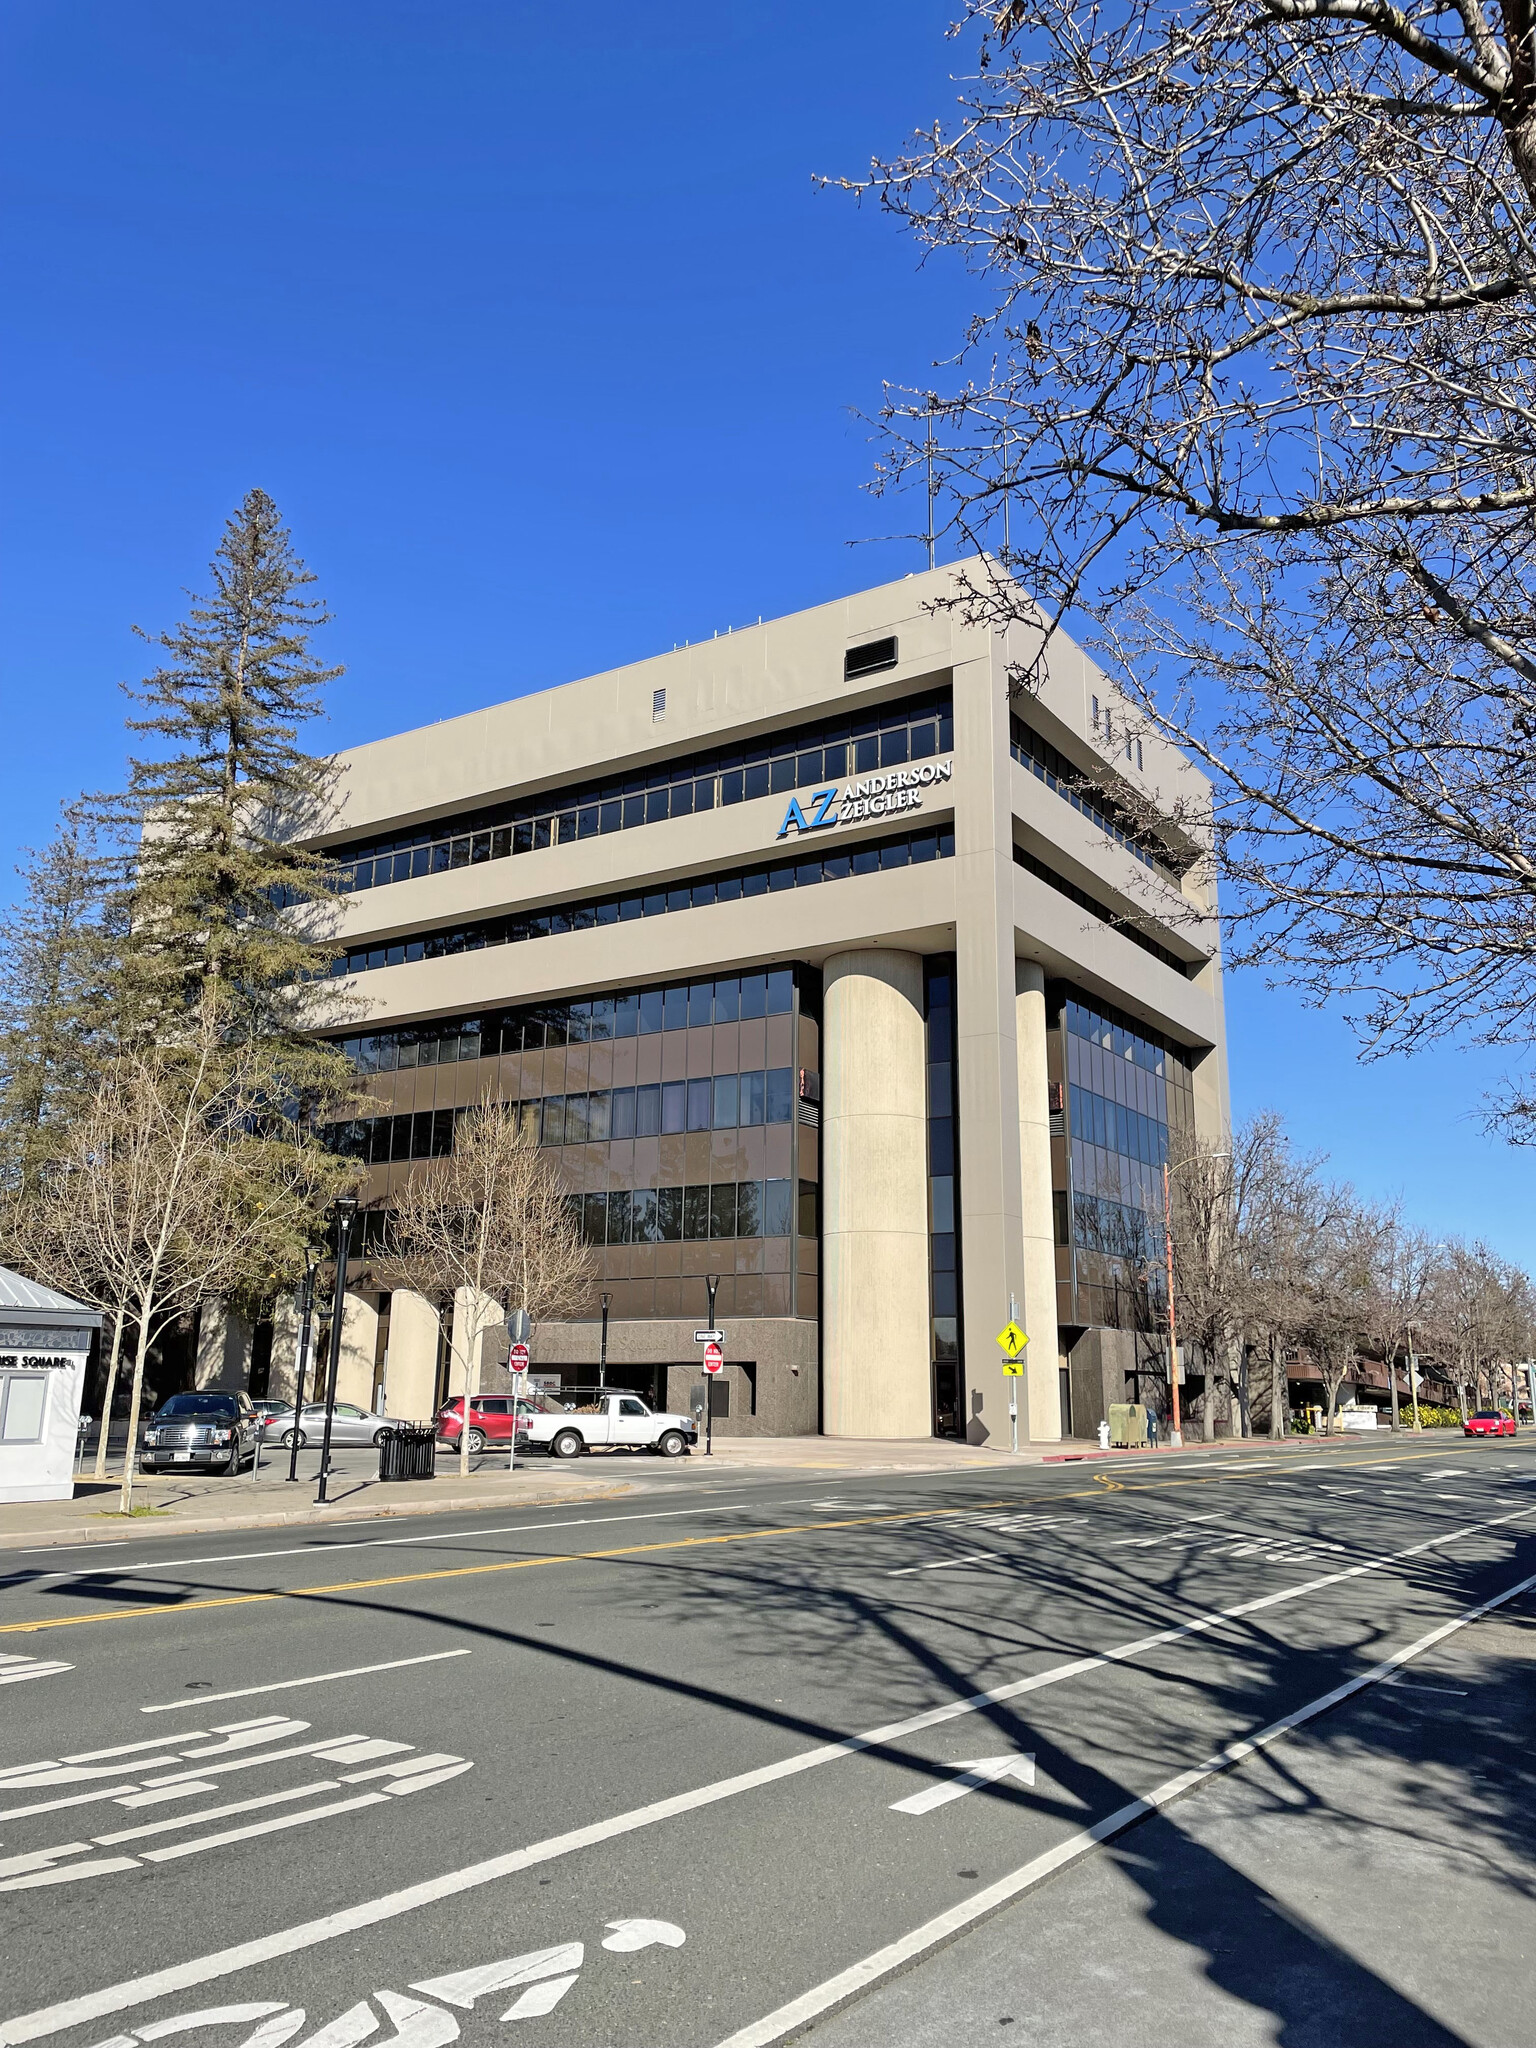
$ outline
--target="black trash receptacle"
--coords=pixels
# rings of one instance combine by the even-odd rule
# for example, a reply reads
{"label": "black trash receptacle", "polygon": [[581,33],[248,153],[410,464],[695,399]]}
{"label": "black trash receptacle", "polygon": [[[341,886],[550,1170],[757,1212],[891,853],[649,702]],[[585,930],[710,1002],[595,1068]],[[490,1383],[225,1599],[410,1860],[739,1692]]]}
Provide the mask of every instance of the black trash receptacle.
{"label": "black trash receptacle", "polygon": [[383,1481],[430,1479],[435,1476],[435,1428],[430,1424],[404,1424],[395,1424],[378,1434],[379,1462],[379,1479]]}

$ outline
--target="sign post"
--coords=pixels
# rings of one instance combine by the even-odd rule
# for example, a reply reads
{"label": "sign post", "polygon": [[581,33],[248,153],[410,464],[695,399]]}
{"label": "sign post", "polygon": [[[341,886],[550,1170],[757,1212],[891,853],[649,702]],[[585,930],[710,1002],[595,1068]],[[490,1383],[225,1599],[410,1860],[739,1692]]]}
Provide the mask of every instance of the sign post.
{"label": "sign post", "polygon": [[1018,1421],[1017,1382],[1024,1374],[1022,1354],[1030,1339],[1018,1324],[1016,1298],[1010,1294],[1010,1319],[995,1339],[1005,1354],[1002,1372],[1009,1380],[1011,1449],[1016,1453],[1018,1449]]}
{"label": "sign post", "polygon": [[695,1331],[695,1341],[704,1345],[703,1370],[705,1374],[705,1454],[712,1457],[712,1425],[714,1404],[713,1391],[715,1380],[723,1369],[723,1333],[715,1327],[715,1307],[719,1275],[708,1275],[706,1281],[708,1296],[708,1328]]}
{"label": "sign post", "polygon": [[[515,1456],[519,1396],[527,1392],[530,1355],[531,1320],[525,1308],[517,1308],[506,1311],[505,1324],[509,1339],[508,1369],[513,1381],[511,1424],[509,1443],[509,1477],[515,1470]],[[466,1397],[465,1410],[465,1427],[468,1423],[468,1402]]]}

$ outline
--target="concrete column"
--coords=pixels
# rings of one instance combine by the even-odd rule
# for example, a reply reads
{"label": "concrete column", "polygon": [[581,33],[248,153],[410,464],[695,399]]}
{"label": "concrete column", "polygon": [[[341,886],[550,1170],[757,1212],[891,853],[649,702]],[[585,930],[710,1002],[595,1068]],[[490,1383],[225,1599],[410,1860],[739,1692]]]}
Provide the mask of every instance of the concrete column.
{"label": "concrete column", "polygon": [[1060,1424],[1054,1230],[1050,1144],[1044,971],[1033,961],[1015,961],[1015,1013],[1018,1082],[1024,1291],[1021,1305],[1023,1326],[1031,1341],[1025,1353],[1028,1427],[1031,1440],[1060,1440]]}
{"label": "concrete column", "polygon": [[252,1334],[252,1325],[223,1299],[205,1301],[200,1308],[194,1374],[195,1385],[200,1390],[241,1391],[249,1386]]}
{"label": "concrete column", "polygon": [[[379,1318],[376,1310],[365,1298],[349,1291],[344,1300],[341,1350],[336,1392],[337,1401],[348,1401],[367,1410],[372,1409],[375,1362]],[[324,1388],[319,1388],[316,1395],[323,1395]]]}
{"label": "concrete column", "polygon": [[273,1401],[292,1402],[295,1392],[300,1321],[297,1295],[283,1294],[276,1299],[273,1310],[273,1332],[268,1394]]}
{"label": "concrete column", "polygon": [[427,1421],[433,1417],[440,1324],[437,1308],[420,1293],[397,1288],[391,1298],[388,1356],[385,1389],[387,1414],[391,1419]]}
{"label": "concrete column", "polygon": [[931,1436],[925,1043],[922,958],[885,948],[839,953],[824,966],[822,1146],[823,1234],[823,1428],[829,1436],[908,1438]]}

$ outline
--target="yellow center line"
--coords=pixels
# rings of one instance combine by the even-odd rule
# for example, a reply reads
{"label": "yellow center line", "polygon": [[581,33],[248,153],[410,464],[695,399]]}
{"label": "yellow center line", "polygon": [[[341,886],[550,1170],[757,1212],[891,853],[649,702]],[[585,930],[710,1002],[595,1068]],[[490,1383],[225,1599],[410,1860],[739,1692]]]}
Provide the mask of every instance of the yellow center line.
{"label": "yellow center line", "polygon": [[[1017,1499],[985,1501],[947,1509],[922,1508],[904,1512],[698,1536],[585,1552],[544,1554],[539,1556],[366,1579],[205,1598],[169,1606],[163,1602],[96,1612],[0,1623],[0,1634],[32,1632],[104,1622],[114,1622],[313,1597],[592,1561],[606,1561],[655,1553],[767,1540],[799,1534],[940,1519],[998,1509],[1020,1509]],[[1110,1482],[1114,1490],[1132,1492],[1165,1491],[1181,1487],[1218,1485],[1249,1475],[1228,1471],[1207,1475],[1191,1474],[1159,1480]],[[1096,1484],[1029,1502],[1029,1507],[1049,1507],[1062,1500],[1104,1498],[1105,1486]],[[1363,1464],[1394,1465],[1445,1454],[1425,1450],[1391,1458],[1380,1457],[1337,1461],[1342,1469]]]}

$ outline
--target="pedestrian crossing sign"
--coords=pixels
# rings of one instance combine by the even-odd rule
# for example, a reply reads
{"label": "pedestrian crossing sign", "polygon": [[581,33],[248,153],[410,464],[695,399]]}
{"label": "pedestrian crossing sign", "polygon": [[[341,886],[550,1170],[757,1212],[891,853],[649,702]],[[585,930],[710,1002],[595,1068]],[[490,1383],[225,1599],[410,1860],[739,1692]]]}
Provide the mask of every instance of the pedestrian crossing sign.
{"label": "pedestrian crossing sign", "polygon": [[1002,1366],[1002,1374],[1006,1377],[1025,1377],[1025,1369],[1022,1357],[1005,1360]]}
{"label": "pedestrian crossing sign", "polygon": [[1006,1354],[1010,1361],[1016,1360],[1029,1341],[1028,1337],[1015,1321],[1010,1320],[998,1334],[996,1341]]}

